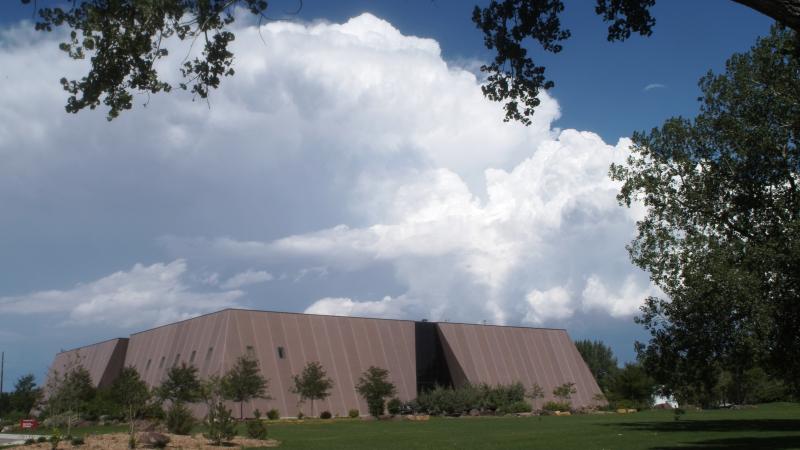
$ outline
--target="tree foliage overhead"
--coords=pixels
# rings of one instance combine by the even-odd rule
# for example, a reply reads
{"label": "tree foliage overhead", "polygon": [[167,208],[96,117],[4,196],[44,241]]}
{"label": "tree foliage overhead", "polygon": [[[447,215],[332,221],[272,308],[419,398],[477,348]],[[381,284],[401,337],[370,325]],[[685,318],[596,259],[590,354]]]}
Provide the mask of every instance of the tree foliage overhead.
{"label": "tree foliage overhead", "polygon": [[[70,29],[70,39],[60,44],[60,48],[76,60],[91,56],[91,66],[88,74],[79,80],[60,79],[62,86],[70,94],[66,107],[67,112],[76,113],[85,108],[94,109],[102,103],[108,107],[108,120],[114,119],[122,111],[132,108],[133,92],[159,93],[171,91],[172,85],[161,78],[156,69],[156,61],[168,55],[165,43],[170,37],[202,44],[202,55],[184,61],[181,68],[183,80],[178,86],[202,98],[208,97],[209,89],[218,87],[222,77],[235,74],[232,66],[233,56],[228,47],[236,36],[228,29],[234,20],[234,7],[242,7],[255,15],[263,16],[268,4],[262,0],[84,0],[71,2],[71,7],[42,7],[37,9],[38,19],[35,28],[47,32],[63,25]],[[26,5],[32,0],[20,0]]]}
{"label": "tree foliage overhead", "polygon": [[[192,58],[185,56],[180,69],[183,80],[178,87],[206,99],[211,89],[217,88],[223,77],[233,75],[233,57],[228,45],[236,38],[230,28],[235,19],[234,9],[239,8],[263,19],[269,2],[261,0],[72,0],[68,6],[40,7],[46,0],[33,1],[38,19],[35,29],[48,32],[63,25],[70,30],[70,38],[59,46],[74,59],[90,58],[91,64],[88,74],[79,80],[61,79],[62,86],[69,94],[66,107],[67,112],[76,113],[86,108],[94,109],[102,103],[108,108],[108,119],[112,120],[125,110],[132,108],[134,94],[168,92],[174,87],[161,78],[156,68],[156,62],[170,54],[164,44],[171,38],[202,44],[201,54]],[[545,68],[537,64],[529,55],[528,42],[534,42],[545,51],[555,53],[562,51],[562,42],[570,37],[570,31],[562,26],[559,17],[565,7],[563,0],[492,0],[486,8],[475,7],[472,20],[483,33],[485,46],[495,53],[493,61],[480,69],[488,74],[488,83],[481,87],[485,96],[494,101],[505,102],[506,120],[516,120],[529,125],[535,108],[539,104],[538,93],[555,85],[544,76]],[[594,0],[595,13],[608,23],[608,41],[623,41],[635,33],[649,37],[656,22],[650,11],[656,0]],[[794,29],[800,29],[800,7],[795,0],[732,0],[760,12]],[[19,0],[24,4],[31,4],[32,0]]]}
{"label": "tree foliage overhead", "polygon": [[[534,42],[546,52],[559,53],[563,48],[561,43],[570,37],[570,30],[562,27],[559,17],[565,7],[563,0],[492,0],[489,5],[483,8],[476,6],[473,13],[473,22],[483,33],[486,47],[495,52],[494,60],[480,69],[488,75],[486,84],[482,86],[483,94],[492,101],[505,102],[506,121],[517,120],[529,126],[535,108],[539,105],[538,95],[540,91],[552,88],[555,84],[544,76],[545,67],[536,64],[526,47],[528,42]],[[607,41],[625,41],[634,33],[650,37],[656,22],[650,11],[656,0],[595,0],[595,13],[608,23]],[[795,0],[733,0],[758,11],[794,29],[800,28],[800,7]]]}
{"label": "tree foliage overhead", "polygon": [[[473,21],[484,34],[484,42],[487,48],[495,51],[494,61],[481,67],[481,71],[488,73],[487,83],[481,87],[485,96],[492,101],[505,101],[506,120],[517,120],[527,125],[531,123],[530,117],[540,102],[538,96],[540,89],[551,89],[555,84],[544,76],[545,68],[536,64],[529,54],[524,42],[529,39],[538,42],[544,51],[558,53],[563,49],[560,43],[570,37],[570,31],[562,27],[559,16],[564,10],[563,0],[494,0],[485,8],[476,6],[473,12]],[[627,39],[633,31],[649,36],[655,21],[648,13],[655,0],[597,0],[596,11],[605,21],[610,22],[608,37],[610,41]]]}
{"label": "tree foliage overhead", "polygon": [[694,390],[699,397],[709,397],[721,370],[732,371],[735,375],[762,364],[800,392],[800,272],[796,263],[800,260],[800,151],[797,146],[800,129],[800,71],[795,32],[776,28],[748,52],[731,56],[722,75],[710,73],[701,79],[701,111],[695,119],[674,118],[649,133],[635,133],[632,153],[625,164],[611,166],[611,177],[624,183],[618,198],[624,206],[640,200],[647,208],[647,215],[637,224],[638,234],[628,248],[633,262],[648,273],[667,298],[648,297],[638,320],[651,333],[650,341],[637,349],[647,369],[659,382]]}

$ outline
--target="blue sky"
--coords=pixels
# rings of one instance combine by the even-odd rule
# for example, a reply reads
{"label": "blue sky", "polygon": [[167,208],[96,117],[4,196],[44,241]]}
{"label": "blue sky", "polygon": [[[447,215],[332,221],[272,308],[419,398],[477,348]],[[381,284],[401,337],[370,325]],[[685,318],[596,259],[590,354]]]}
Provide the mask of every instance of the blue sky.
{"label": "blue sky", "polygon": [[[0,349],[6,350],[7,384],[26,371],[42,376],[55,351],[137,331],[158,324],[228,306],[280,310],[566,327],[574,338],[603,339],[624,361],[633,358],[632,341],[646,337],[632,320],[638,301],[656,291],[628,261],[624,248],[642,211],[620,209],[614,200],[615,186],[606,178],[608,163],[624,158],[630,132],[654,127],[670,116],[696,113],[697,81],[708,69],[720,70],[730,53],[747,49],[771,22],[746,8],[726,0],[658,2],[654,36],[613,44],[605,42],[605,28],[586,1],[568,2],[563,21],[573,35],[559,56],[537,54],[556,84],[529,128],[504,123],[498,106],[482,100],[472,69],[489,56],[470,20],[472,3],[457,1],[305,1],[299,16],[284,16],[296,3],[282,0],[270,3],[275,21],[263,29],[268,45],[246,24],[237,24],[237,76],[212,95],[210,108],[180,93],[156,98],[109,124],[101,111],[65,115],[58,77],[81,74],[81,66],[58,53],[56,37],[32,33],[20,20],[30,18],[30,10],[11,1],[0,4],[0,155],[5,160],[0,177]],[[164,73],[174,78],[176,62],[164,62]]]}

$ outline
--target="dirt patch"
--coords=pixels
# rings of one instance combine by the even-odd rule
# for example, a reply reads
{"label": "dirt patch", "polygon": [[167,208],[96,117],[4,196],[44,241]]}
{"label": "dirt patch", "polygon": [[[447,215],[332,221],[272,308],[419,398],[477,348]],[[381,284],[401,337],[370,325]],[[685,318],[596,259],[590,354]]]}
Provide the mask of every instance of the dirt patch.
{"label": "dirt patch", "polygon": [[[170,438],[170,442],[166,448],[171,449],[215,449],[249,447],[277,447],[280,443],[274,439],[261,440],[246,438],[237,436],[232,442],[227,445],[221,446],[215,446],[210,444],[208,440],[201,435],[186,436],[167,434]],[[127,450],[128,438],[127,434],[120,433],[91,436],[85,436],[85,445],[79,446],[73,446],[68,442],[61,442],[57,448],[64,450]],[[26,449],[33,449],[50,450],[50,443],[38,443],[22,447]]]}

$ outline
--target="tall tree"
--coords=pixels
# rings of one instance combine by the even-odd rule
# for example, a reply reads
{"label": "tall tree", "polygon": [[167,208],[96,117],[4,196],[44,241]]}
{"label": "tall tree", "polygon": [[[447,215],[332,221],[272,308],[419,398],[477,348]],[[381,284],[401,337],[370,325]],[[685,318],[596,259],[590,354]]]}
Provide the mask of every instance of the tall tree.
{"label": "tall tree", "polygon": [[225,376],[222,381],[223,393],[227,399],[232,400],[239,403],[240,409],[240,420],[243,419],[243,403],[256,398],[269,398],[267,394],[268,380],[264,379],[258,366],[258,362],[254,359],[247,356],[242,356],[237,359],[236,363]]}
{"label": "tall tree", "polygon": [[[91,66],[87,75],[78,80],[61,79],[62,88],[69,93],[66,110],[75,113],[86,108],[94,109],[102,103],[107,107],[109,121],[132,106],[134,92],[154,93],[170,91],[174,86],[163,79],[156,69],[156,61],[169,55],[165,42],[173,38],[194,43],[199,40],[203,44],[202,55],[183,62],[180,69],[183,80],[178,87],[206,99],[210,90],[218,87],[223,77],[233,75],[232,61],[234,56],[229,47],[235,36],[229,29],[236,18],[234,8],[239,8],[263,19],[268,6],[266,0],[73,0],[68,8],[35,6],[39,19],[35,26],[37,30],[48,31],[63,25],[70,29],[70,38],[59,45],[71,58],[84,59],[90,55]],[[485,46],[496,53],[493,62],[480,68],[489,75],[482,89],[485,96],[492,100],[505,102],[506,120],[518,120],[529,125],[535,107],[539,105],[538,92],[554,86],[544,75],[545,68],[536,64],[529,55],[525,43],[529,40],[537,42],[543,51],[558,53],[562,48],[561,42],[570,37],[570,30],[562,28],[559,17],[565,7],[563,0],[492,0],[485,8],[475,7],[472,20],[484,34]],[[595,0],[595,13],[608,23],[608,41],[623,41],[633,33],[649,36],[656,22],[650,12],[656,0]],[[796,0],[732,0],[754,9],[794,29],[800,29],[800,8]],[[24,4],[30,4],[32,0],[19,0]]]}
{"label": "tall tree", "polygon": [[20,377],[15,384],[14,390],[10,397],[10,406],[12,410],[18,411],[24,414],[28,414],[33,407],[40,395],[40,389],[37,388],[34,375],[32,374],[28,374]]}
{"label": "tall tree", "polygon": [[396,392],[396,388],[394,384],[389,381],[389,371],[385,369],[373,366],[370,366],[362,375],[359,379],[356,385],[356,390],[366,401],[370,414],[376,418],[383,414],[386,398],[392,397]]}
{"label": "tall tree", "polygon": [[111,388],[111,395],[115,402],[124,410],[129,422],[129,442],[135,444],[135,419],[146,406],[150,398],[150,392],[146,384],[141,378],[138,371],[132,367],[125,367],[114,381]]}
{"label": "tall tree", "polygon": [[589,368],[596,381],[603,392],[607,391],[609,381],[618,370],[617,359],[614,357],[612,349],[601,341],[581,340],[575,342],[576,347]]}
{"label": "tall tree", "polygon": [[634,134],[632,152],[625,164],[611,166],[611,177],[623,183],[618,199],[623,206],[642,201],[647,215],[637,223],[638,234],[628,248],[633,262],[648,273],[666,297],[648,297],[637,320],[650,332],[650,341],[637,347],[639,355],[647,371],[673,391],[694,392],[694,397],[710,399],[721,367],[740,373],[761,364],[800,393],[800,281],[797,263],[800,259],[800,158],[800,65],[795,32],[775,28],[748,52],[731,56],[723,74],[709,73],[699,81],[702,92],[700,114],[693,119],[674,118],[649,133]]}
{"label": "tall tree", "polygon": [[302,401],[307,399],[311,401],[311,416],[315,415],[314,400],[322,400],[326,398],[330,395],[330,390],[333,386],[333,380],[329,378],[322,364],[316,361],[312,361],[307,364],[299,375],[293,375],[293,381],[294,385],[291,389],[291,392],[299,395]]}

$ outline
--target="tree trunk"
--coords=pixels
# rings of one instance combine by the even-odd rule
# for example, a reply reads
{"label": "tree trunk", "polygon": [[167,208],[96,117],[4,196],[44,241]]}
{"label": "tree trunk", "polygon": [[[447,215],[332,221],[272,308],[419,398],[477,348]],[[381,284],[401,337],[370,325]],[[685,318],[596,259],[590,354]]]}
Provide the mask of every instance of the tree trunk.
{"label": "tree trunk", "polygon": [[732,0],[755,10],[776,20],[790,28],[800,32],[800,0]]}

